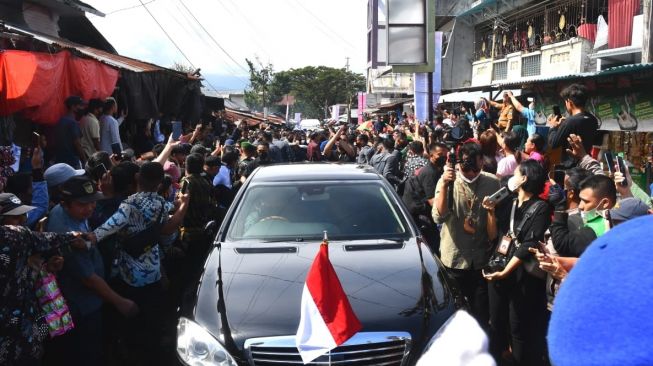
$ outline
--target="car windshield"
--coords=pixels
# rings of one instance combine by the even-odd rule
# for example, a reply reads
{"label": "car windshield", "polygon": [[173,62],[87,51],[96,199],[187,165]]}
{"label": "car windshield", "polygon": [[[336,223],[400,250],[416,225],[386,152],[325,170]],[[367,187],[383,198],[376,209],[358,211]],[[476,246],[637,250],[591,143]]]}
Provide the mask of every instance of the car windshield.
{"label": "car windshield", "polygon": [[231,223],[227,236],[229,240],[242,240],[255,239],[265,241],[300,241],[320,238],[326,230],[330,239],[339,240],[374,239],[404,240],[411,236],[407,222],[391,194],[381,182],[366,181],[364,182],[300,182],[254,185],[248,188]]}

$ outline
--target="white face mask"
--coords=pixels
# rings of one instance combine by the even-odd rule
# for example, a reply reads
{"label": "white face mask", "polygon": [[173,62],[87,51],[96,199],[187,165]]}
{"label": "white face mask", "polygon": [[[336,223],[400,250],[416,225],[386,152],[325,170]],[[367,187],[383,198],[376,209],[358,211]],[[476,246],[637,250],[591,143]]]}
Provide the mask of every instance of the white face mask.
{"label": "white face mask", "polygon": [[481,176],[480,172],[475,178],[471,179],[468,179],[465,175],[461,173],[460,176],[461,179],[465,182],[469,184],[471,184],[475,182]]}
{"label": "white face mask", "polygon": [[516,176],[512,176],[508,181],[507,184],[508,188],[511,192],[515,192],[523,183],[517,181],[517,177]]}

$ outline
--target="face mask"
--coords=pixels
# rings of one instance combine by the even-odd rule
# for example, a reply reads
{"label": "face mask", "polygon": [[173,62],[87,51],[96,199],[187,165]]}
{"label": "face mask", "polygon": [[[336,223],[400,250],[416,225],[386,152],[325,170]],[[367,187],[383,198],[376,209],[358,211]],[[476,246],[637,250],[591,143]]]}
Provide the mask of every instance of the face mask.
{"label": "face mask", "polygon": [[478,173],[480,170],[476,164],[475,160],[469,159],[468,160],[464,160],[462,163],[462,171],[465,172],[471,172]]}
{"label": "face mask", "polygon": [[518,181],[516,176],[512,176],[507,182],[508,188],[511,192],[515,192],[523,183],[519,182]]}
{"label": "face mask", "polygon": [[263,152],[259,153],[259,156],[260,160],[267,160],[268,156],[268,153],[266,152]]}
{"label": "face mask", "polygon": [[589,211],[580,211],[581,216],[584,224],[586,224],[591,221],[595,219],[599,216],[600,216],[599,212],[595,209],[593,209]]}
{"label": "face mask", "polygon": [[465,182],[469,184],[471,184],[475,182],[480,176],[480,174],[479,174],[475,177],[473,179],[469,179],[462,174],[461,174],[460,178]]}
{"label": "face mask", "polygon": [[[597,218],[598,217],[604,217],[604,216],[603,212],[606,210],[599,210],[595,208],[588,211],[580,211],[581,216],[585,224]],[[601,207],[602,203],[601,201],[597,207]]]}
{"label": "face mask", "polygon": [[445,166],[447,159],[446,157],[438,157],[435,163],[436,166],[441,168]]}

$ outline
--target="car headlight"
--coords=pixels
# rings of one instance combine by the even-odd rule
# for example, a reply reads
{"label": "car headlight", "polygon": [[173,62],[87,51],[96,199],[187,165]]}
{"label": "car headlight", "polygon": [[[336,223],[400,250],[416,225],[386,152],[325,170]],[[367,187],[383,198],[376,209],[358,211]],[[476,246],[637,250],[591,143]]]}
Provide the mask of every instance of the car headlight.
{"label": "car headlight", "polygon": [[214,337],[198,324],[186,318],[181,317],[178,322],[177,333],[177,352],[182,361],[188,365],[199,366],[237,366],[236,362],[223,346]]}

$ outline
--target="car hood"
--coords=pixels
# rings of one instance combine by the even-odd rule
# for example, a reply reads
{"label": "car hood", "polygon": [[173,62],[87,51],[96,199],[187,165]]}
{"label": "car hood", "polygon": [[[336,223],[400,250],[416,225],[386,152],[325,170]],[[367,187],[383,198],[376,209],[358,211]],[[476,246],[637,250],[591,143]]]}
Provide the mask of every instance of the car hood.
{"label": "car hood", "polygon": [[[224,245],[213,250],[208,257],[192,315],[195,321],[219,339],[235,357],[242,359],[244,342],[250,338],[287,335],[295,335],[299,324],[301,297],[306,276],[319,248],[319,243],[283,244],[239,244]],[[413,349],[422,347],[455,310],[454,298],[444,280],[438,264],[427,247],[413,240],[397,244],[373,242],[333,242],[329,244],[329,257],[353,308],[362,325],[363,332],[400,331],[411,333]]]}

